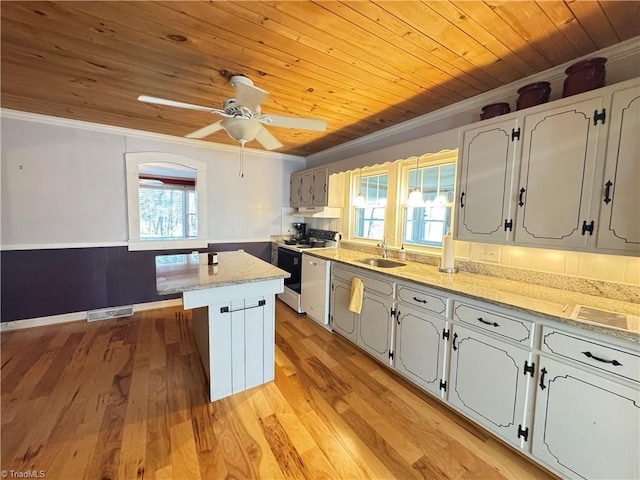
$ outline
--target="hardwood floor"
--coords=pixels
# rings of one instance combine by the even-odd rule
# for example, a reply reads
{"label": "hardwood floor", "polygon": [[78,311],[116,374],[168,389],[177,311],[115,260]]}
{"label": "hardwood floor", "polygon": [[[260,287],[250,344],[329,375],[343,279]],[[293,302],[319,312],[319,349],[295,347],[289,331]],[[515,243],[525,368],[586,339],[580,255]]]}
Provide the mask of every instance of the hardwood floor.
{"label": "hardwood floor", "polygon": [[204,372],[191,335],[189,313],[176,309],[148,310],[129,318],[92,323],[78,322],[2,333],[1,406],[1,468],[10,472],[43,471],[48,479],[161,479],[274,478],[343,479],[370,478],[485,479],[539,479],[554,478],[379,364],[338,335],[330,333],[278,302],[276,308],[276,381],[209,404]]}

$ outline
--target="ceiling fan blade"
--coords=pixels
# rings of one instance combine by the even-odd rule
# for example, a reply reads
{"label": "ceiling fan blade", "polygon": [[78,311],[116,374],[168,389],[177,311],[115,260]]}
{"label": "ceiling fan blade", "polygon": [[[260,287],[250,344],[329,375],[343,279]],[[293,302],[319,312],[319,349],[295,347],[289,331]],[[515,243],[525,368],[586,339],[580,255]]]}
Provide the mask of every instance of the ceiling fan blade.
{"label": "ceiling fan blade", "polygon": [[191,104],[187,103],[164,99],[161,98],[143,95],[138,96],[138,100],[142,102],[160,105],[189,109],[203,111],[211,113],[225,113],[223,110]]}
{"label": "ceiling fan blade", "polygon": [[272,135],[267,129],[260,125],[258,131],[256,135],[256,140],[267,150],[273,150],[279,148],[284,145]]}
{"label": "ceiling fan blade", "polygon": [[246,107],[253,112],[257,110],[264,99],[270,93],[257,87],[251,83],[241,80],[243,81],[232,81],[231,85],[236,89],[236,104]]}
{"label": "ceiling fan blade", "polygon": [[292,128],[316,131],[325,131],[327,126],[326,120],[320,119],[305,118],[281,116],[279,115],[264,115],[260,117],[260,121],[268,125],[279,127]]}
{"label": "ceiling fan blade", "polygon": [[211,124],[191,133],[188,134],[184,137],[197,139],[206,137],[224,128],[222,124],[223,120],[218,121],[218,122]]}

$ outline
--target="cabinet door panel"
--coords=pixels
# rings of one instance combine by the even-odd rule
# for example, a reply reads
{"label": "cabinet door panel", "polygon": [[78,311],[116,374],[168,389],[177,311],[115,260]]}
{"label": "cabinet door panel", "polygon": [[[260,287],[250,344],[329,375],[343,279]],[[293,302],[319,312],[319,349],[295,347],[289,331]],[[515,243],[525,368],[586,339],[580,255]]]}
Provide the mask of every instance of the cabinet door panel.
{"label": "cabinet door panel", "polygon": [[290,182],[290,207],[297,207],[301,206],[301,182],[302,178],[301,174],[292,174]]}
{"label": "cabinet door panel", "polygon": [[520,425],[525,429],[526,410],[528,406],[529,388],[532,378],[524,372],[525,362],[531,363],[531,352],[494,339],[466,328],[455,325],[453,329],[450,376],[450,385],[448,397],[449,402],[486,427],[498,434],[505,440],[522,448],[525,440],[518,437],[518,429]]}
{"label": "cabinet door panel", "polygon": [[640,478],[640,463],[637,458],[640,447],[640,391],[611,381],[574,367],[565,365],[552,359],[541,357],[540,366],[545,375],[537,392],[532,452],[534,456],[569,478],[608,479],[623,479]]}
{"label": "cabinet door panel", "polygon": [[324,206],[328,205],[328,168],[321,168],[313,171],[313,206]]}
{"label": "cabinet door panel", "polygon": [[469,130],[463,133],[461,159],[462,164],[457,212],[457,238],[505,242],[510,238],[504,227],[504,221],[511,217],[511,189],[516,149],[511,137],[513,129],[517,126],[516,120],[513,119]]}
{"label": "cabinet door panel", "polygon": [[446,344],[442,337],[443,331],[447,327],[447,322],[436,316],[402,304],[397,307],[397,318],[394,360],[394,364],[397,371],[418,385],[439,396],[443,394],[440,388],[440,381],[444,379],[444,364],[446,360],[444,351]]}
{"label": "cabinet door panel", "polygon": [[592,220],[590,208],[594,169],[600,131],[604,131],[604,125],[594,125],[593,118],[595,111],[602,110],[603,101],[601,97],[529,115],[524,117],[524,134],[520,183],[520,190],[524,189],[522,197],[523,205],[519,206],[515,242],[549,245],[586,247],[588,235],[582,235],[582,226],[585,221],[589,224]]}
{"label": "cabinet door panel", "polygon": [[312,193],[313,195],[313,176],[311,171],[305,171],[301,173],[300,188],[300,206],[312,206],[313,202]]}
{"label": "cabinet door panel", "polygon": [[354,343],[356,342],[357,328],[357,314],[351,312],[348,308],[350,301],[350,285],[339,281],[334,280],[332,284],[331,299],[331,328]]}
{"label": "cabinet door panel", "polygon": [[391,310],[393,306],[393,302],[386,298],[370,294],[365,290],[359,321],[357,343],[360,346],[372,355],[385,363],[390,363],[389,352],[391,342]]}
{"label": "cabinet door panel", "polygon": [[640,90],[637,85],[613,94],[612,106],[610,110],[610,132],[605,163],[605,170],[601,188],[601,212],[596,247],[640,253],[640,190],[639,186],[640,172],[640,100]]}

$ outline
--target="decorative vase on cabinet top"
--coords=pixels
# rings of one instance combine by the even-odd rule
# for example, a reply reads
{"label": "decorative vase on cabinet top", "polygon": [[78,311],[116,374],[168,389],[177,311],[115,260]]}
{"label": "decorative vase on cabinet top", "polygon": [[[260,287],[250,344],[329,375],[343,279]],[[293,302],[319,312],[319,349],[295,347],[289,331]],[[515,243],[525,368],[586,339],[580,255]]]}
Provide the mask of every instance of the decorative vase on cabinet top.
{"label": "decorative vase on cabinet top", "polygon": [[597,58],[588,59],[578,62],[572,65],[565,70],[567,76],[564,82],[563,91],[563,98],[595,89],[605,86],[606,69],[605,66],[607,59],[603,57],[595,57]]}
{"label": "decorative vase on cabinet top", "polygon": [[519,110],[527,108],[548,102],[551,90],[549,82],[535,82],[521,87],[517,92],[519,95],[516,102],[516,109]]}
{"label": "decorative vase on cabinet top", "polygon": [[481,120],[485,120],[493,117],[505,114],[510,113],[510,108],[509,103],[502,102],[500,103],[496,103],[487,105],[482,108],[482,112],[480,116]]}

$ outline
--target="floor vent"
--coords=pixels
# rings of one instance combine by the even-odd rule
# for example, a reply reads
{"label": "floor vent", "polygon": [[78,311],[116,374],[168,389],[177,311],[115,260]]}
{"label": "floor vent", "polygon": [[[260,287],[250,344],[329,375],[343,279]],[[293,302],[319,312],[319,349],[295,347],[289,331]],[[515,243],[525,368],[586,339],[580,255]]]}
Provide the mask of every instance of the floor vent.
{"label": "floor vent", "polygon": [[127,307],[112,308],[108,309],[96,310],[87,312],[87,321],[89,322],[109,319],[129,316],[133,315],[133,306],[125,306]]}

